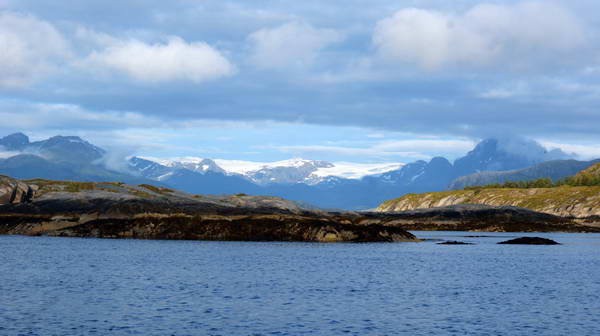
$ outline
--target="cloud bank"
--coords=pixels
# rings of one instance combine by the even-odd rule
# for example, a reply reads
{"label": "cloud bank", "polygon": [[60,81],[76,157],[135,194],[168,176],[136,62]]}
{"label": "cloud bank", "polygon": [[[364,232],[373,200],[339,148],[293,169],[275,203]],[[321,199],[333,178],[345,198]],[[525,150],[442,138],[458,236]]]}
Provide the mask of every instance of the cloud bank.
{"label": "cloud bank", "polygon": [[523,2],[512,5],[480,4],[462,14],[414,8],[401,9],[392,16],[378,21],[372,41],[381,55],[389,60],[416,65],[423,69],[431,71],[453,66],[476,67],[495,67],[500,66],[519,69],[534,67],[540,64],[540,58],[550,55],[545,61],[561,64],[565,60],[559,56],[569,55],[573,56],[587,44],[587,38],[584,27],[574,14],[562,7],[550,2]]}
{"label": "cloud bank", "polygon": [[47,74],[56,70],[70,56],[69,45],[62,35],[54,26],[31,15],[8,12],[0,12],[0,88],[24,87]]}
{"label": "cloud bank", "polygon": [[315,28],[308,24],[297,22],[290,22],[274,28],[266,28],[256,31],[249,35],[248,39],[252,45],[252,51],[250,57],[252,63],[260,68],[274,69],[299,68],[310,66],[314,63],[320,51],[329,45],[338,42],[343,38],[341,34],[331,29],[323,29]]}
{"label": "cloud bank", "polygon": [[[265,143],[286,146],[291,153],[309,145],[306,152],[360,157],[374,151],[389,158],[398,153],[422,153],[417,143],[382,149],[385,141],[346,148],[338,143],[352,135],[342,129],[354,128],[365,134],[408,134],[415,139],[424,134],[449,139],[481,139],[504,131],[558,144],[569,144],[587,152],[600,140],[600,13],[600,2],[591,0],[507,1],[383,0],[364,6],[364,1],[327,2],[312,0],[291,3],[272,0],[235,2],[227,0],[179,1],[138,0],[117,2],[94,0],[84,2],[16,0],[0,2],[0,117],[4,134],[30,130],[46,136],[62,133],[93,134],[95,139],[114,138],[113,134],[135,134],[165,146],[170,134],[187,134],[173,148],[197,148],[200,134],[210,133],[205,125],[212,123],[235,123],[250,126],[241,131],[232,128],[202,140],[217,152],[252,152]],[[278,136],[260,138],[248,130],[254,125],[272,122],[274,126],[263,132]],[[246,132],[245,141],[212,141]],[[295,125],[285,128],[287,132],[276,132],[283,125]]]}

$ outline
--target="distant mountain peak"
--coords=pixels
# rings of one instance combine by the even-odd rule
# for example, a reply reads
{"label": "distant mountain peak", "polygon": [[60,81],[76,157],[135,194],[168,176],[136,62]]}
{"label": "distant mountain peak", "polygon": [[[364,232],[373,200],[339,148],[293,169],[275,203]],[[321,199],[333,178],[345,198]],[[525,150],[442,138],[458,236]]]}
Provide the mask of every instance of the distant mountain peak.
{"label": "distant mountain peak", "polygon": [[77,136],[64,136],[58,135],[60,136],[54,136],[44,141],[47,144],[66,143],[64,142],[74,143],[78,143],[93,146],[88,142],[82,139],[81,137]]}
{"label": "distant mountain peak", "polygon": [[82,164],[88,164],[103,157],[107,153],[102,149],[95,146],[77,136],[55,136],[48,139],[34,142],[29,142],[29,138],[25,135],[21,133],[17,133],[0,139],[0,144],[9,150],[36,155],[59,162],[65,162]]}
{"label": "distant mountain peak", "polygon": [[198,173],[202,173],[213,172],[225,174],[226,172],[213,160],[204,158],[194,157],[182,157],[170,159],[162,159],[150,157],[140,157],[136,159],[141,159],[146,161],[150,161],[169,168],[174,169],[187,169]]}
{"label": "distant mountain peak", "polygon": [[4,147],[7,150],[21,150],[30,144],[30,140],[28,136],[20,132],[14,133],[0,139],[0,146]]}
{"label": "distant mountain peak", "polygon": [[458,175],[461,176],[483,171],[501,171],[525,168],[541,162],[571,158],[571,157],[559,149],[549,150],[534,140],[517,137],[502,137],[500,138],[491,138],[485,139],[478,143],[474,149],[465,156],[456,160],[454,164]]}

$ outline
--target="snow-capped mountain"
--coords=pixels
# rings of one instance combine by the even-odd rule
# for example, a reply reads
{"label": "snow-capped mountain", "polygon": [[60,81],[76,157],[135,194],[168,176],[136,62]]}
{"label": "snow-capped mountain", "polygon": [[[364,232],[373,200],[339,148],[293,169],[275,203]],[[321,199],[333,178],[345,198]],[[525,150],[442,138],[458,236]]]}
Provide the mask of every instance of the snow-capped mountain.
{"label": "snow-capped mountain", "polygon": [[161,159],[149,157],[141,157],[137,159],[149,161],[143,163],[144,167],[138,167],[146,171],[145,177],[161,180],[168,176],[169,172],[152,166],[149,162],[153,162],[165,167],[175,169],[187,169],[199,173],[212,172],[243,176],[250,181],[259,185],[280,184],[294,184],[299,183],[314,185],[326,181],[328,177],[337,177],[345,179],[359,179],[365,176],[380,174],[399,169],[404,164],[400,163],[366,164],[360,163],[339,162],[333,163],[325,161],[300,159],[301,158],[272,162],[258,162],[234,160],[214,160],[202,158],[190,157],[167,159]]}
{"label": "snow-capped mountain", "polygon": [[159,164],[163,166],[175,169],[187,169],[196,172],[203,173],[207,172],[228,173],[218,165],[213,160],[209,159],[193,157],[185,157],[169,159],[162,159],[150,157],[139,157],[145,160],[154,162]]}

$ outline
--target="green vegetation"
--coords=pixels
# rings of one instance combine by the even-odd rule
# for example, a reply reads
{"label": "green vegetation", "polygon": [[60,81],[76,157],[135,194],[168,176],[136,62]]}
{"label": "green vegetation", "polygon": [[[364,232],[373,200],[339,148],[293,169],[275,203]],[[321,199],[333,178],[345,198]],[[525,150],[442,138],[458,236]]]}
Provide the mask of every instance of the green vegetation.
{"label": "green vegetation", "polygon": [[70,182],[65,184],[65,186],[64,191],[69,192],[75,192],[86,191],[95,190],[96,188],[95,184],[93,183]]}
{"label": "green vegetation", "polygon": [[130,193],[141,198],[147,199],[152,197],[151,196],[149,193],[142,191],[133,189],[129,191],[131,192]]}
{"label": "green vegetation", "polygon": [[481,186],[468,186],[463,189],[465,190],[499,189],[520,189],[543,188],[553,188],[565,186],[577,187],[586,186],[600,186],[600,164],[597,164],[573,176],[554,182],[550,178],[545,178],[529,181],[508,182],[492,184]]}
{"label": "green vegetation", "polygon": [[35,179],[29,180],[22,181],[28,184],[39,186],[39,190],[35,193],[39,196],[51,192],[74,192],[97,190],[96,183],[84,182],[75,182],[55,181],[43,179]]}
{"label": "green vegetation", "polygon": [[531,181],[523,181],[513,182],[511,181],[503,183],[499,183],[491,184],[480,186],[466,186],[463,190],[471,190],[494,189],[519,189],[542,188],[550,188],[560,186],[565,184],[554,183],[551,179],[547,178],[544,178],[535,180]]}
{"label": "green vegetation", "polygon": [[152,185],[146,184],[144,184],[138,185],[155,193],[160,194],[170,193],[174,192],[174,190],[167,188],[160,188]]}

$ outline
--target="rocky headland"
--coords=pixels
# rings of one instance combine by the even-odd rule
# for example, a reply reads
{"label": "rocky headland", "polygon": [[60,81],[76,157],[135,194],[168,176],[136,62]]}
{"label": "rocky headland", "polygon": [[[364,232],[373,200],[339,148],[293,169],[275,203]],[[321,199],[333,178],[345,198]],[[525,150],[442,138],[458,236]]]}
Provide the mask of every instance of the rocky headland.
{"label": "rocky headland", "polygon": [[494,206],[509,206],[525,208],[538,212],[564,217],[578,218],[582,219],[600,215],[600,186],[563,186],[554,188],[538,188],[522,189],[516,188],[478,189],[437,192],[418,194],[411,194],[385,202],[377,208],[377,212],[402,211],[409,211],[417,209],[436,208],[454,205],[471,204]]}
{"label": "rocky headland", "polygon": [[[579,222],[591,225],[599,223],[600,213],[600,164],[596,164],[566,179],[561,183],[553,183],[549,180],[550,185],[542,187],[515,187],[511,185],[492,185],[466,188],[465,190],[459,190],[418,194],[409,194],[399,198],[384,202],[377,208],[378,212],[410,211],[417,209],[435,208],[466,204],[475,204],[500,207],[505,206],[519,207],[556,216],[574,218]],[[518,186],[518,182],[513,184]]]}
{"label": "rocky headland", "polygon": [[375,215],[352,213],[337,213],[304,209],[295,203],[278,198],[240,195],[228,196],[207,196],[193,195],[166,188],[162,188],[149,185],[129,185],[121,183],[95,183],[36,180],[19,181],[8,177],[0,177],[0,234],[38,235],[75,237],[205,240],[238,241],[292,241],[315,242],[381,242],[418,241],[415,236],[398,227],[384,225],[386,218]]}
{"label": "rocky headland", "polygon": [[462,204],[429,208],[418,208],[413,210],[397,211],[379,211],[378,213],[386,218],[386,225],[400,227],[406,230],[439,231],[503,232],[600,232],[600,227],[593,224],[581,223],[574,219],[534,211],[524,208],[509,206],[494,206],[478,204]]}

